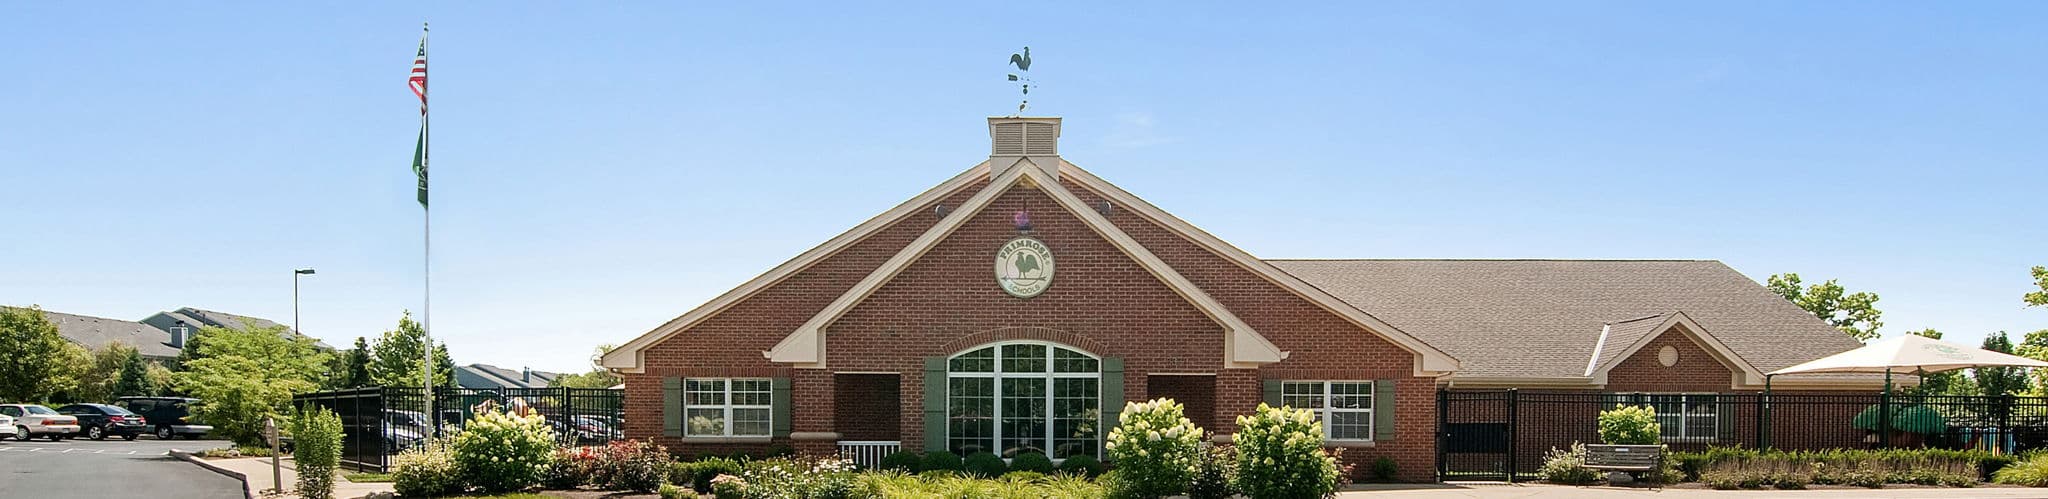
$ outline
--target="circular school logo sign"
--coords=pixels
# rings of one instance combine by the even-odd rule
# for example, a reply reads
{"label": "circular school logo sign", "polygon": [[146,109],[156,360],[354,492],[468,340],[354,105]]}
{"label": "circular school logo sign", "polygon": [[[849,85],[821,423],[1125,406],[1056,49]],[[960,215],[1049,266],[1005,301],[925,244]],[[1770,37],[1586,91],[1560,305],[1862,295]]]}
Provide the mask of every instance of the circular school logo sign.
{"label": "circular school logo sign", "polygon": [[1049,287],[1054,274],[1054,258],[1048,247],[1036,238],[1020,237],[1007,242],[999,250],[995,259],[995,272],[998,283],[1006,293],[1019,298],[1029,298],[1039,295]]}

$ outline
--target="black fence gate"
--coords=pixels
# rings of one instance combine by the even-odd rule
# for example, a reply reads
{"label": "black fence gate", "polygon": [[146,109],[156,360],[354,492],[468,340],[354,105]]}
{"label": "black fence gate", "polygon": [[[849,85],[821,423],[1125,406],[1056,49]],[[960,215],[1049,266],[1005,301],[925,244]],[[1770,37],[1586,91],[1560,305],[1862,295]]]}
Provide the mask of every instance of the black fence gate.
{"label": "black fence gate", "polygon": [[301,407],[320,406],[336,412],[343,425],[343,466],[359,471],[385,472],[398,452],[425,444],[427,438],[458,430],[482,408],[495,407],[502,411],[519,405],[547,420],[560,445],[599,445],[624,438],[623,390],[570,388],[518,388],[496,389],[436,388],[432,415],[427,412],[425,389],[414,387],[369,387],[302,394],[294,397],[294,405]]}
{"label": "black fence gate", "polygon": [[1580,443],[1598,443],[1598,413],[1621,405],[1646,406],[1655,411],[1663,444],[1676,451],[1699,451],[1713,446],[1801,450],[1927,447],[2013,453],[2048,447],[2048,397],[1888,395],[1874,392],[1732,393],[1614,393],[1501,389],[1438,391],[1438,479],[1443,480],[1514,480],[1535,477],[1547,452]]}

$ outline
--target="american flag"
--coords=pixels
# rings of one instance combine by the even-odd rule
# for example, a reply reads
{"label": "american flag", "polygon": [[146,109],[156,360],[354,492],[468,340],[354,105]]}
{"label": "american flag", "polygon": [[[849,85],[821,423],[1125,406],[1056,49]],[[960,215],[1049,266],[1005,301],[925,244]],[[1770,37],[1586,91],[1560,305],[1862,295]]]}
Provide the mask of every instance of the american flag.
{"label": "american flag", "polygon": [[427,56],[426,37],[424,33],[409,78],[409,86],[420,100],[422,114],[427,113]]}

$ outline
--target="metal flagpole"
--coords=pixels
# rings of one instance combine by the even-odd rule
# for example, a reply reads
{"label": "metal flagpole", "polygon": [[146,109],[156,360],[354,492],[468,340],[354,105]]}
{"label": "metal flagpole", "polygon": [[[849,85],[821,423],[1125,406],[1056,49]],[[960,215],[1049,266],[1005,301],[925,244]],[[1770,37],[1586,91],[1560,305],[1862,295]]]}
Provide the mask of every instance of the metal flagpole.
{"label": "metal flagpole", "polygon": [[[425,400],[425,413],[431,425],[440,420],[434,408],[433,363],[435,349],[431,334],[431,220],[430,203],[423,207],[423,278],[424,282],[423,313],[423,364]],[[428,115],[423,106],[422,121],[422,155],[421,160],[423,172],[430,172],[430,131]],[[427,52],[427,24],[423,22],[422,53]],[[430,85],[422,85],[422,105],[429,101],[427,94],[430,90]],[[426,432],[430,441],[440,428],[438,424]]]}

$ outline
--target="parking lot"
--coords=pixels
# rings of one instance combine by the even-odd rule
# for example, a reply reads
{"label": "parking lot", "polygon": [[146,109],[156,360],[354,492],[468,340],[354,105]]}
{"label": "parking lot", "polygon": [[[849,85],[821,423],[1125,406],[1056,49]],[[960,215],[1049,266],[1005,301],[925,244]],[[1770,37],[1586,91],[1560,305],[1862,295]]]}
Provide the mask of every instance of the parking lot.
{"label": "parking lot", "polygon": [[9,439],[0,442],[0,497],[149,497],[153,499],[216,498],[241,497],[243,488],[238,481],[171,457],[167,453],[172,449],[195,451],[227,446],[227,442],[214,440],[161,440],[145,437],[136,441],[71,439],[58,442],[39,440],[25,442]]}

